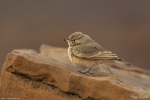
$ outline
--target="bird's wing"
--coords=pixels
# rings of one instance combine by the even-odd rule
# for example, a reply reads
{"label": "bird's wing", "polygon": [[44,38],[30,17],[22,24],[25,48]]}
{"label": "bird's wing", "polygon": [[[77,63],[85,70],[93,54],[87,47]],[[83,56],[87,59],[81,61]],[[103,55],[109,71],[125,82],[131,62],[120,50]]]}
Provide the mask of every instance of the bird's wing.
{"label": "bird's wing", "polygon": [[93,44],[87,45],[81,45],[73,47],[72,51],[73,55],[78,56],[76,57],[81,57],[85,59],[108,59],[106,60],[110,59],[114,59],[119,58],[115,55],[117,54],[114,54],[111,52],[104,49],[103,48],[103,47],[98,44],[94,43]]}
{"label": "bird's wing", "polygon": [[102,53],[92,58],[93,59],[100,59],[113,60],[119,59],[117,55],[107,50],[103,50],[105,51],[102,51]]}

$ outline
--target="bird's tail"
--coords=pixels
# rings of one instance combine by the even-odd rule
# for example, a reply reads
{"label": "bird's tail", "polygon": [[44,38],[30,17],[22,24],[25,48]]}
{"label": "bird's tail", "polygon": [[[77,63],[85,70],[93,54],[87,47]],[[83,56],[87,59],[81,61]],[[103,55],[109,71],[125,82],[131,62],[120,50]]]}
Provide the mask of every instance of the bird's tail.
{"label": "bird's tail", "polygon": [[118,58],[117,60],[114,60],[114,62],[119,64],[128,66],[132,66],[133,65],[127,62],[122,59]]}

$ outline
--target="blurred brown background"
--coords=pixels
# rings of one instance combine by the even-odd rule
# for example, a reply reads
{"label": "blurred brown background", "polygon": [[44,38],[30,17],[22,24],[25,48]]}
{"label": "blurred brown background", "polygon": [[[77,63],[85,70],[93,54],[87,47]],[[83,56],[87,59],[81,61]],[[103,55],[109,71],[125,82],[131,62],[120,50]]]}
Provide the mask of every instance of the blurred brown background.
{"label": "blurred brown background", "polygon": [[40,45],[43,44],[53,45],[54,46],[67,47],[67,43],[62,40],[69,36],[72,32],[80,31],[90,36],[99,43],[105,48],[115,53],[120,57],[135,65],[139,66],[146,69],[150,69],[150,36],[150,0],[0,0],[0,66],[2,67],[5,57],[7,53],[14,49],[18,49],[22,48],[39,50]]}

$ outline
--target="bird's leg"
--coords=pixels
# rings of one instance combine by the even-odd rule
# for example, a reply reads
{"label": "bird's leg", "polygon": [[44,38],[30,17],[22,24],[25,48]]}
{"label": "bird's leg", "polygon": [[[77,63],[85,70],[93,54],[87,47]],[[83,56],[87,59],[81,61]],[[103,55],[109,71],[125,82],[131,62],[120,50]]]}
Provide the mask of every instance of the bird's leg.
{"label": "bird's leg", "polygon": [[92,69],[90,68],[85,69],[87,70],[81,71],[79,70],[78,72],[89,75],[90,77],[92,73],[88,72]]}

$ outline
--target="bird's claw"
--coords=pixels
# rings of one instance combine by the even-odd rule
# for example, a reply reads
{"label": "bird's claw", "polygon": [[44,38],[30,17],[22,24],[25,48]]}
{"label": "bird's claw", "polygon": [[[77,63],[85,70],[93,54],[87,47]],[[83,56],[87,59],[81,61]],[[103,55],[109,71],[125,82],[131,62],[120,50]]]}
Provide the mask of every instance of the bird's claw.
{"label": "bird's claw", "polygon": [[78,72],[79,72],[83,74],[88,74],[86,75],[92,76],[90,75],[94,73],[91,73],[85,70],[85,71],[78,70]]}

